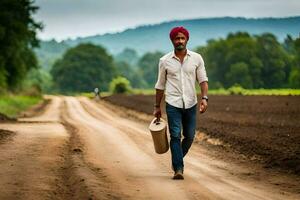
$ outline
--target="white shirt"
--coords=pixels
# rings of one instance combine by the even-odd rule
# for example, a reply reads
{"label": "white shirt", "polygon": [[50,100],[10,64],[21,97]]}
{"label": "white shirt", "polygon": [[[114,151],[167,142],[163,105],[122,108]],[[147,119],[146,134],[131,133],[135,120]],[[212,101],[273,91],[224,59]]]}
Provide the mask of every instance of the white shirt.
{"label": "white shirt", "polygon": [[187,109],[193,107],[197,102],[197,97],[195,85],[196,81],[200,84],[201,82],[208,81],[204,64],[204,62],[201,55],[193,51],[187,50],[187,54],[184,58],[183,63],[181,63],[179,58],[175,55],[174,51],[171,52],[163,56],[159,61],[159,66],[158,79],[155,88],[161,90],[165,90],[165,101],[169,104],[176,107],[181,108]]}

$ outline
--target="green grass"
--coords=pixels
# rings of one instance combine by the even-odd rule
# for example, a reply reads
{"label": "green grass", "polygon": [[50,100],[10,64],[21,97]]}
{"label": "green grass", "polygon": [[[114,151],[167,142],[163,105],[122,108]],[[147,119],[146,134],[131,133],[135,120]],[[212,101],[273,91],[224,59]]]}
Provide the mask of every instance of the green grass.
{"label": "green grass", "polygon": [[[133,89],[128,93],[126,94],[133,95],[131,94],[136,95],[140,94],[147,95],[154,95],[155,93],[155,89]],[[84,96],[90,98],[94,98],[95,96],[96,95],[92,92],[83,92],[85,93],[80,93],[75,96]],[[114,93],[106,91],[108,92],[101,92],[100,95],[101,97],[105,97],[107,96],[114,95],[112,94]]]}
{"label": "green grass", "polygon": [[[232,87],[228,89],[209,89],[208,93],[210,94],[208,95],[291,95],[293,96],[300,95],[300,89],[246,89],[239,87]],[[132,93],[134,94],[138,94],[151,95],[155,94],[155,89],[134,89]],[[200,93],[200,89],[201,88],[197,89],[198,94]]]}
{"label": "green grass", "polygon": [[209,94],[216,95],[281,95],[285,96],[290,95],[295,96],[300,95],[300,89],[245,89],[238,87],[232,87],[226,90],[225,89],[209,90]]}
{"label": "green grass", "polygon": [[[295,96],[300,95],[300,89],[245,89],[237,86],[233,86],[233,87],[226,89],[209,89],[209,95],[287,95],[285,96],[290,95]],[[132,89],[132,90],[130,94],[138,95],[136,94],[149,95],[154,95],[155,93],[155,89]],[[95,94],[91,93],[81,93],[82,96],[87,96],[85,97],[93,98]],[[101,97],[112,95],[112,93],[110,92],[101,92]],[[197,85],[197,93],[199,94],[200,93],[200,89]]]}
{"label": "green grass", "polygon": [[85,92],[83,93],[78,94],[75,96],[84,96],[89,98],[93,98],[94,97],[94,93],[90,92]]}
{"label": "green grass", "polygon": [[[75,96],[84,96],[90,98],[94,98],[95,96],[96,95],[92,92],[85,92],[83,93],[78,94]],[[100,95],[102,97],[109,96],[113,94],[110,92],[101,92]]]}
{"label": "green grass", "polygon": [[4,114],[9,117],[14,118],[15,118],[23,111],[24,111],[30,107],[42,101],[42,97],[23,96],[19,95],[1,95],[0,98],[0,113]]}
{"label": "green grass", "polygon": [[155,93],[155,89],[132,89],[132,94],[137,94],[150,95],[154,95]]}

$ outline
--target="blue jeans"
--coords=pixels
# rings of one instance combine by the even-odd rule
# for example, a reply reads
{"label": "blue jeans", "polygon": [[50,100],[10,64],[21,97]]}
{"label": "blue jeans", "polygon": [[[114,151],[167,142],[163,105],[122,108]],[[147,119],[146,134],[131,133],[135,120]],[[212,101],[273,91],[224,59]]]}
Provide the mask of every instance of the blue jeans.
{"label": "blue jeans", "polygon": [[[187,153],[191,146],[193,142],[195,134],[196,122],[196,116],[197,104],[189,109],[178,108],[166,103],[166,110],[167,116],[170,135],[171,139],[170,144],[172,159],[172,165],[174,171],[184,168],[183,158]],[[181,143],[181,130],[183,128],[183,133],[184,138]]]}

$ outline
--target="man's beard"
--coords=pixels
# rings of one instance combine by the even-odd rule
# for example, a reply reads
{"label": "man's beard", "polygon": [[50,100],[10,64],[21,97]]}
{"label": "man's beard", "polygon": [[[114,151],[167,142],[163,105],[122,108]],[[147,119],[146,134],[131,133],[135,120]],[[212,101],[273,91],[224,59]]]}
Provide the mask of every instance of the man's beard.
{"label": "man's beard", "polygon": [[175,49],[179,51],[186,49],[184,48],[186,47],[182,44],[180,44],[176,46]]}

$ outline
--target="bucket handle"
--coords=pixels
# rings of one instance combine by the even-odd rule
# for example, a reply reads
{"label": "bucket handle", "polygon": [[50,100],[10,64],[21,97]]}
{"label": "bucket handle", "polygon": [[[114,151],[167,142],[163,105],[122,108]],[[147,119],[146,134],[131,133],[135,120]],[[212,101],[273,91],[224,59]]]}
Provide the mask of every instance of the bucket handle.
{"label": "bucket handle", "polygon": [[158,125],[160,124],[160,118],[156,118],[154,121],[155,124]]}

